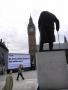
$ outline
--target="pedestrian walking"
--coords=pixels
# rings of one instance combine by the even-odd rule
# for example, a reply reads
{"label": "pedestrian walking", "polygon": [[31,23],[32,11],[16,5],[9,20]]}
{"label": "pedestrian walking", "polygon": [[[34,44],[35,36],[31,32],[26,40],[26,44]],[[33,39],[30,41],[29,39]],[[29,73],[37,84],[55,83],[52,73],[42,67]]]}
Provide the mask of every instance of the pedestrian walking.
{"label": "pedestrian walking", "polygon": [[7,75],[5,84],[2,90],[12,90],[13,86],[13,79],[12,74],[12,70],[10,70],[8,75]]}
{"label": "pedestrian walking", "polygon": [[17,81],[20,75],[22,79],[23,81],[24,79],[22,72],[23,70],[22,71],[23,67],[23,65],[20,64],[18,70],[17,80],[16,78]]}

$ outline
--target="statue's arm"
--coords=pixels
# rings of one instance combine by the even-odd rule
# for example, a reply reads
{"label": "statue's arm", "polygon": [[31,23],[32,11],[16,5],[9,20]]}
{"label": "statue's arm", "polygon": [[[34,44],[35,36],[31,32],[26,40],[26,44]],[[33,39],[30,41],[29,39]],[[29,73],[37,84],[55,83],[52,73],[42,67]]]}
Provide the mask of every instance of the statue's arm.
{"label": "statue's arm", "polygon": [[55,16],[55,18],[56,30],[59,31],[60,25],[59,26],[59,21]]}
{"label": "statue's arm", "polygon": [[41,19],[39,17],[38,23],[38,27],[40,32],[41,23]]}

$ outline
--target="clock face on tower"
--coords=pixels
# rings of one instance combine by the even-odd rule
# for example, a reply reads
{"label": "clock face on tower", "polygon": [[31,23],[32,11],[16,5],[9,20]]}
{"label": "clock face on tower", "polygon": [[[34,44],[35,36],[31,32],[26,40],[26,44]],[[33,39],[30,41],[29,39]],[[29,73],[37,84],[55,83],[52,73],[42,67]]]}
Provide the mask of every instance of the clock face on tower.
{"label": "clock face on tower", "polygon": [[34,31],[33,28],[30,28],[29,31],[32,32]]}

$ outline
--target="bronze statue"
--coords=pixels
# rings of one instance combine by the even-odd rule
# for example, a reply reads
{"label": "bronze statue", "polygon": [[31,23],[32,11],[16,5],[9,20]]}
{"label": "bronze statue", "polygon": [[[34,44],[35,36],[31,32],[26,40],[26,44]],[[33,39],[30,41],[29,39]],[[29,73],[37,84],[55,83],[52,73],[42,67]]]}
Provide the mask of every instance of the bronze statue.
{"label": "bronze statue", "polygon": [[47,11],[42,11],[44,12],[41,12],[38,22],[38,26],[40,34],[40,44],[39,51],[43,51],[43,44],[45,43],[49,43],[49,49],[52,50],[53,48],[53,42],[55,42],[54,28],[54,22],[56,25],[56,30],[59,31],[59,21],[54,14],[51,13]]}

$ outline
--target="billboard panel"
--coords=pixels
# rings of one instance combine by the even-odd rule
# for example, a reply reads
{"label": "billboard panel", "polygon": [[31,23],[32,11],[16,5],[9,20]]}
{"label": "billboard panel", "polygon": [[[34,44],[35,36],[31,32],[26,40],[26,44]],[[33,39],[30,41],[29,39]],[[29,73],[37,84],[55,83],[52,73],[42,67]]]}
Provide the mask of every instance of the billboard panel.
{"label": "billboard panel", "polygon": [[24,68],[31,67],[30,60],[30,55],[28,54],[21,54],[13,53],[9,53],[8,58],[8,69],[14,69],[18,68],[19,65],[22,64]]}

